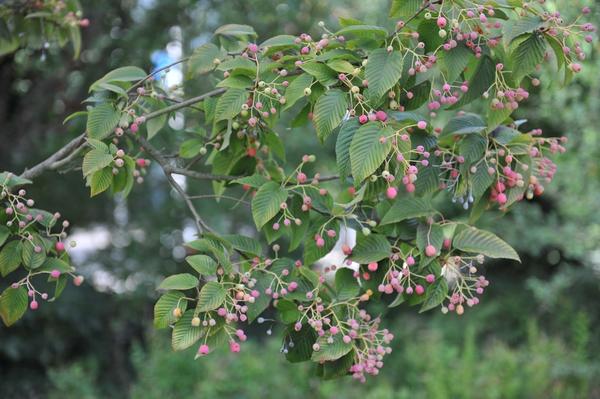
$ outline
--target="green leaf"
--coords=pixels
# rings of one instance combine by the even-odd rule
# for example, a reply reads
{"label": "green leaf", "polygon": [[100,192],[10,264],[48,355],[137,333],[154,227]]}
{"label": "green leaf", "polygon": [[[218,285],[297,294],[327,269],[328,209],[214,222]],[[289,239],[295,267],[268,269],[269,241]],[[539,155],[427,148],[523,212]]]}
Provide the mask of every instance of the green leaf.
{"label": "green leaf", "polygon": [[10,230],[5,226],[0,226],[0,247],[4,244],[10,235]]}
{"label": "green leaf", "polygon": [[389,18],[395,18],[410,17],[414,15],[419,11],[421,6],[423,6],[423,0],[393,0],[391,6],[389,14]]}
{"label": "green leaf", "polygon": [[195,311],[191,309],[186,311],[180,319],[175,322],[172,334],[172,346],[173,350],[178,351],[184,350],[195,344],[203,335],[204,329],[199,326],[194,326],[191,324],[192,320],[195,316]]}
{"label": "green leaf", "polygon": [[327,66],[337,72],[345,73],[350,74],[354,72],[355,66],[346,60],[340,59],[333,59],[327,63]]}
{"label": "green leaf", "polygon": [[353,261],[362,264],[367,264],[371,262],[376,262],[388,257],[391,253],[391,245],[385,236],[380,234],[371,234],[369,235],[358,235],[356,245],[353,249],[351,257]]}
{"label": "green leaf", "polygon": [[[317,343],[320,347],[318,351],[314,351],[311,357],[314,362],[331,361],[338,359],[345,355],[352,350],[352,343],[347,344],[343,342],[343,334],[329,335],[331,334],[325,334],[317,339]],[[328,338],[333,338],[333,343],[328,343]]]}
{"label": "green leaf", "polygon": [[447,75],[446,78],[448,82],[454,82],[466,68],[471,60],[475,57],[473,52],[464,45],[459,45],[452,50],[441,52],[439,64],[445,69]]}
{"label": "green leaf", "polygon": [[[23,242],[21,254],[23,263],[24,266],[30,269],[37,269],[43,264],[46,259],[46,249],[44,243],[39,235],[34,233],[32,241],[25,240]],[[39,246],[42,250],[39,252],[35,252],[35,246]]]}
{"label": "green leaf", "polygon": [[341,178],[345,178],[351,174],[350,150],[350,146],[353,138],[360,125],[357,118],[351,118],[351,119],[343,123],[338,134],[335,148],[336,154],[336,161]]}
{"label": "green leaf", "polygon": [[97,171],[98,171],[110,165],[113,161],[113,156],[109,153],[103,150],[99,149],[92,149],[85,155],[83,161],[82,166],[82,170],[84,177],[86,177]]}
{"label": "green leaf", "polygon": [[481,254],[491,258],[499,258],[516,260],[520,262],[520,258],[514,249],[504,241],[492,233],[469,226],[459,231],[454,238],[452,243],[453,247],[462,251],[470,253]]}
{"label": "green leaf", "polygon": [[221,81],[217,85],[217,87],[221,87],[234,88],[243,89],[250,88],[254,84],[253,80],[249,77],[244,75],[232,75],[227,78]]}
{"label": "green leaf", "polygon": [[108,189],[111,185],[113,181],[113,177],[112,168],[107,167],[92,173],[90,180],[90,187],[91,191],[90,196],[92,197],[101,193]]}
{"label": "green leaf", "polygon": [[187,64],[188,69],[192,76],[198,76],[212,71],[215,67],[214,60],[219,58],[220,52],[217,46],[211,43],[205,43],[194,50]]}
{"label": "green leaf", "polygon": [[258,229],[260,229],[268,222],[279,212],[281,203],[285,202],[288,194],[286,190],[280,186],[280,184],[273,182],[269,182],[260,187],[252,201],[252,206],[251,204],[253,219]]}
{"label": "green leaf", "polygon": [[232,244],[233,248],[244,253],[256,256],[261,256],[262,252],[262,248],[260,242],[250,237],[245,236],[237,234],[230,235],[225,235],[221,237]]}
{"label": "green leaf", "polygon": [[214,33],[216,35],[237,37],[242,36],[257,36],[257,34],[254,29],[254,28],[248,25],[234,24],[227,24],[218,28]]}
{"label": "green leaf", "polygon": [[[384,127],[380,122],[369,122],[358,129],[354,135],[350,148],[350,157],[352,174],[355,180],[355,185],[361,182],[375,172],[384,161],[391,150],[392,142],[391,137],[394,133],[393,129],[388,126]],[[386,138],[385,142],[380,142],[380,138]]]}
{"label": "green leaf", "polygon": [[198,286],[199,282],[198,278],[188,273],[182,273],[169,276],[162,281],[158,288],[160,290],[185,290],[194,288]]}
{"label": "green leaf", "polygon": [[226,292],[224,288],[217,282],[212,281],[205,284],[202,288],[199,295],[198,302],[196,310],[200,312],[206,312],[214,310],[220,307],[225,300],[226,296]]}
{"label": "green leaf", "polygon": [[314,112],[314,119],[317,135],[320,141],[323,143],[328,136],[341,122],[347,111],[348,102],[346,93],[336,89],[328,91],[325,95],[320,96],[315,105]]}
{"label": "green leaf", "polygon": [[9,176],[9,172],[1,172],[0,175],[0,185],[4,185],[4,186],[9,188],[12,187],[30,184],[33,182],[31,180],[25,179],[11,173]]}
{"label": "green leaf", "polygon": [[4,246],[0,252],[0,272],[3,278],[10,273],[18,268],[21,263],[22,244],[19,240],[15,240],[10,242]]}
{"label": "green leaf", "polygon": [[487,125],[483,119],[479,115],[471,113],[467,113],[454,117],[450,120],[444,128],[439,138],[449,135],[462,135],[474,133],[478,133],[486,129]]}
{"label": "green leaf", "polygon": [[9,287],[0,296],[0,316],[7,327],[11,326],[23,316],[27,310],[28,302],[27,290],[22,286],[16,289]]}
{"label": "green leaf", "polygon": [[168,115],[164,114],[154,118],[152,118],[146,121],[147,139],[150,140],[163,128],[167,121],[167,116]]}
{"label": "green leaf", "polygon": [[313,78],[310,74],[306,73],[302,74],[291,81],[284,93],[286,102],[283,108],[284,110],[288,109],[294,105],[301,98],[305,97],[304,90],[312,85]]}
{"label": "green leaf", "polygon": [[180,145],[179,153],[180,157],[188,159],[193,158],[199,154],[204,145],[203,141],[197,138],[193,138],[185,141]]}
{"label": "green leaf", "polygon": [[232,183],[234,183],[242,185],[247,185],[254,188],[258,188],[270,181],[267,178],[262,175],[255,174],[250,176],[240,178],[232,181]]}
{"label": "green leaf", "polygon": [[154,319],[153,323],[155,328],[159,329],[168,327],[171,324],[176,321],[173,312],[175,308],[180,308],[183,314],[187,307],[187,301],[183,293],[176,291],[168,292],[161,296],[154,306]]}
{"label": "green leaf", "polygon": [[435,209],[431,206],[430,202],[424,199],[415,197],[407,197],[396,200],[382,219],[380,225],[385,225],[400,222],[407,219],[419,217],[430,216],[435,213]]}
{"label": "green leaf", "polygon": [[276,304],[276,307],[279,312],[279,316],[284,324],[291,324],[296,322],[303,314],[298,310],[298,306],[293,302],[289,300],[285,299],[279,299]]}
{"label": "green leaf", "polygon": [[121,116],[120,112],[117,111],[111,103],[103,103],[94,107],[88,112],[88,116],[86,130],[88,137],[99,140],[103,139],[110,135],[117,126],[120,120]]}
{"label": "green leaf", "polygon": [[325,86],[329,86],[334,84],[338,81],[337,76],[334,70],[330,68],[326,65],[322,63],[316,62],[307,62],[301,65],[301,69],[307,73],[313,76],[321,83]]}
{"label": "green leaf", "polygon": [[216,106],[215,115],[215,121],[227,120],[232,118],[240,113],[242,106],[246,101],[248,97],[248,93],[243,89],[239,89],[231,88],[226,91],[219,99]]}
{"label": "green leaf", "polygon": [[312,346],[316,341],[317,335],[313,328],[307,324],[303,324],[301,331],[296,331],[292,326],[288,327],[286,335],[284,339],[285,344],[288,350],[286,354],[286,360],[292,363],[304,362],[311,359],[311,356],[313,352]]}
{"label": "green leaf", "polygon": [[503,40],[505,45],[509,45],[514,39],[521,35],[525,33],[532,32],[539,28],[543,25],[543,20],[538,16],[528,16],[523,18],[515,19],[510,19],[504,22],[502,32]]}
{"label": "green leaf", "polygon": [[512,54],[513,76],[516,81],[520,81],[523,77],[536,70],[536,67],[543,62],[546,48],[546,42],[542,34],[534,33],[535,34],[528,35],[526,39],[520,42]]}
{"label": "green leaf", "polygon": [[369,25],[352,25],[345,27],[335,33],[336,37],[341,35],[347,38],[365,38],[378,40],[382,40],[386,38],[389,32],[384,28],[379,26]]}
{"label": "green leaf", "polygon": [[360,291],[360,287],[358,281],[354,276],[354,270],[347,268],[339,268],[335,274],[335,287],[337,295],[337,299],[340,301],[344,301],[353,298],[357,297]]}
{"label": "green leaf", "polygon": [[68,263],[61,259],[50,257],[48,257],[40,268],[37,269],[36,272],[50,272],[54,270],[58,270],[62,273],[66,273],[74,271],[74,268],[68,264]]}
{"label": "green leaf", "polygon": [[100,79],[93,83],[90,87],[90,91],[98,89],[100,84],[104,83],[119,82],[123,82],[138,81],[144,79],[147,75],[145,71],[138,67],[132,66],[124,66],[116,69],[108,73]]}
{"label": "green leaf", "polygon": [[377,101],[399,81],[402,73],[403,57],[399,51],[388,52],[384,47],[373,51],[369,55],[366,67],[365,75],[369,85],[368,95],[371,100]]}
{"label": "green leaf", "polygon": [[[327,230],[331,229],[336,232],[336,237],[329,237],[329,235],[321,231],[321,227],[330,219],[327,217],[321,216],[311,223],[311,229],[306,236],[304,247],[304,265],[312,265],[313,263],[327,255],[334,248],[339,236],[339,222],[336,220],[329,222],[326,227]],[[314,238],[316,234],[320,234],[324,240],[324,244],[322,247],[318,247]]]}
{"label": "green leaf", "polygon": [[494,83],[496,71],[494,61],[489,56],[484,55],[481,59],[475,72],[469,80],[469,90],[463,94],[459,101],[447,109],[458,109],[471,102],[480,98],[490,87]]}
{"label": "green leaf", "polygon": [[290,35],[280,35],[272,37],[266,40],[262,43],[260,45],[261,48],[265,48],[267,47],[271,48],[282,47],[289,47],[298,45],[295,42],[296,36]]}
{"label": "green leaf", "polygon": [[421,313],[436,307],[442,303],[445,299],[448,293],[448,285],[445,278],[441,277],[438,277],[431,286],[427,287],[426,297],[419,311]]}
{"label": "green leaf", "polygon": [[193,268],[201,275],[208,276],[212,276],[216,274],[218,264],[209,256],[199,254],[201,255],[194,255],[186,257],[186,262]]}

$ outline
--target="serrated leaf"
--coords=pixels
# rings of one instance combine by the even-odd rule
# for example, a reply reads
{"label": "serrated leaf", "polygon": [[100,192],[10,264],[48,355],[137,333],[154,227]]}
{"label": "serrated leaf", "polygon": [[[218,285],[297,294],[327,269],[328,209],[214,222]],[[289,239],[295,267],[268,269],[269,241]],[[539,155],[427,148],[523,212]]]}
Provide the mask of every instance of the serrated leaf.
{"label": "serrated leaf", "polygon": [[23,316],[27,310],[28,302],[27,290],[22,286],[16,289],[9,287],[0,295],[0,316],[7,327],[11,326]]}
{"label": "serrated leaf", "polygon": [[368,61],[366,68],[365,75],[368,82],[368,95],[371,100],[377,101],[400,80],[403,64],[403,55],[398,51],[387,52],[387,49],[381,48],[373,51],[369,54]]}
{"label": "serrated leaf", "polygon": [[172,334],[172,346],[173,350],[178,351],[184,350],[195,344],[202,336],[204,332],[203,328],[199,326],[194,326],[190,323],[195,316],[195,311],[192,309],[186,311],[180,319],[175,323]]}
{"label": "serrated leaf", "polygon": [[457,109],[462,107],[481,97],[490,87],[493,83],[495,79],[495,73],[496,73],[494,61],[488,56],[484,55],[481,59],[475,72],[469,80],[469,85],[468,83],[469,90],[460,97],[459,101],[447,109]]}
{"label": "serrated leaf", "polygon": [[[352,174],[355,180],[355,185],[361,182],[376,171],[386,158],[391,149],[391,137],[394,133],[393,129],[378,122],[370,122],[360,127],[355,133],[350,146],[350,157]],[[379,140],[386,138],[383,143]]]}
{"label": "serrated leaf", "polygon": [[286,190],[280,186],[280,184],[273,182],[268,182],[260,187],[252,201],[252,213],[254,221],[259,230],[279,212],[281,203],[285,202],[288,194]]}
{"label": "serrated leaf", "polygon": [[262,248],[260,242],[253,238],[237,234],[230,235],[225,235],[221,237],[227,241],[231,244],[233,248],[244,253],[256,256],[261,256],[262,252]]}
{"label": "serrated leaf", "polygon": [[454,82],[466,68],[471,60],[475,57],[474,53],[464,45],[460,45],[449,51],[441,52],[440,63],[445,70],[447,74],[446,78],[448,82]]}
{"label": "serrated leaf", "polygon": [[247,91],[243,89],[239,89],[231,88],[226,91],[219,99],[216,106],[215,115],[215,121],[227,120],[232,118],[240,113],[242,109],[242,105],[246,102],[248,95]]}
{"label": "serrated leaf", "polygon": [[4,246],[0,252],[0,272],[3,278],[10,273],[18,268],[21,263],[22,244],[19,240],[15,240],[10,242]]}
{"label": "serrated leaf", "polygon": [[[21,255],[24,266],[30,269],[35,269],[39,268],[43,264],[46,259],[46,248],[40,236],[34,233],[32,241],[25,240],[22,244],[22,248]],[[35,252],[35,247],[41,248],[40,252]]]}
{"label": "serrated leaf", "polygon": [[334,34],[337,36],[343,36],[347,38],[367,38],[379,40],[382,40],[386,38],[389,32],[384,28],[379,26],[369,25],[351,25],[341,29]]}
{"label": "serrated leaf", "polygon": [[316,341],[317,335],[313,328],[307,324],[303,324],[301,331],[296,331],[291,325],[288,329],[285,338],[285,343],[287,346],[286,360],[292,363],[304,362],[311,359],[311,356],[313,352],[312,346]]}
{"label": "serrated leaf", "polygon": [[372,262],[376,262],[388,257],[391,253],[391,245],[385,236],[380,234],[371,234],[369,235],[359,235],[355,246],[352,251],[351,257],[353,261],[362,264],[366,264]]}
{"label": "serrated leaf", "polygon": [[248,25],[234,24],[227,24],[218,28],[214,33],[215,35],[230,36],[257,36],[256,32],[255,32],[254,28]]}
{"label": "serrated leaf", "polygon": [[528,35],[526,39],[520,42],[512,54],[513,74],[514,79],[518,82],[522,78],[535,70],[537,66],[543,62],[546,48],[546,42],[542,34],[533,33],[535,34]]}
{"label": "serrated leaf", "polygon": [[281,47],[296,46],[295,39],[296,41],[296,36],[290,35],[280,35],[272,37],[266,40],[262,43],[260,45],[261,48],[272,47]]}
{"label": "serrated leaf", "polygon": [[421,198],[411,197],[407,197],[396,200],[388,211],[383,217],[379,225],[385,225],[400,222],[407,219],[419,217],[430,216],[434,214],[435,210],[429,201]]}
{"label": "serrated leaf", "polygon": [[351,174],[350,151],[350,146],[353,138],[360,125],[357,118],[351,118],[351,119],[343,123],[338,134],[335,148],[337,165],[341,178],[345,178]]}
{"label": "serrated leaf", "polygon": [[187,309],[187,301],[183,293],[175,291],[171,292],[168,292],[161,296],[154,306],[154,318],[153,323],[155,328],[159,329],[167,327],[175,321],[175,318],[173,314],[174,309],[177,308],[181,309],[182,313]]}
{"label": "serrated leaf", "polygon": [[418,12],[421,6],[423,6],[423,0],[393,0],[390,8],[389,17],[392,18],[410,17]]}
{"label": "serrated leaf", "polygon": [[188,273],[182,273],[169,276],[162,281],[158,288],[160,290],[185,290],[194,288],[198,286],[199,282],[198,278]]}
{"label": "serrated leaf", "polygon": [[284,94],[285,96],[286,102],[283,108],[284,110],[288,109],[294,105],[301,98],[305,97],[304,90],[312,85],[313,77],[307,73],[302,74],[291,81]]}
{"label": "serrated leaf", "polygon": [[36,272],[50,272],[54,270],[58,270],[62,273],[73,272],[74,268],[68,264],[68,263],[61,259],[50,257],[48,257],[40,268],[36,269]]}
{"label": "serrated leaf", "polygon": [[335,84],[337,81],[337,77],[335,71],[330,68],[326,65],[322,63],[316,62],[308,62],[301,65],[301,69],[307,73],[313,76],[321,83],[325,86],[329,86]]}
{"label": "serrated leaf", "polygon": [[220,307],[223,302],[225,301],[226,295],[225,289],[217,282],[212,281],[205,284],[202,288],[199,295],[196,310],[200,312],[206,312],[214,310]]}
{"label": "serrated leaf", "polygon": [[187,64],[189,72],[194,76],[197,76],[212,71],[215,67],[214,60],[220,56],[220,52],[217,46],[211,43],[205,43],[194,50]]}
{"label": "serrated leaf", "polygon": [[262,175],[255,174],[253,175],[244,177],[234,180],[233,183],[244,185],[247,185],[254,188],[258,188],[270,181],[267,178]]}
{"label": "serrated leaf", "polygon": [[92,197],[97,195],[107,190],[111,185],[113,181],[113,177],[112,168],[106,167],[91,174],[90,183],[90,196]]}
{"label": "serrated leaf", "polygon": [[201,275],[208,276],[212,276],[216,274],[218,264],[209,256],[200,254],[201,255],[194,255],[186,257],[186,262],[193,268]]}
{"label": "serrated leaf", "polygon": [[360,291],[360,287],[357,279],[354,275],[354,270],[347,268],[339,268],[335,274],[335,287],[337,295],[336,296],[338,301],[344,301],[349,299],[354,298],[358,295]]}
{"label": "serrated leaf", "polygon": [[[326,334],[317,339],[317,343],[320,347],[319,350],[312,353],[311,359],[316,362],[331,361],[338,359],[345,355],[352,350],[352,343],[347,344],[343,342],[343,334],[338,334],[334,335]],[[328,343],[328,337],[333,339],[333,343]]]}
{"label": "serrated leaf", "polygon": [[100,140],[105,138],[110,135],[117,126],[120,120],[121,116],[120,112],[117,111],[111,103],[103,103],[94,107],[88,112],[88,116],[86,130],[88,137]]}
{"label": "serrated leaf", "polygon": [[348,102],[346,93],[336,89],[328,91],[325,95],[320,96],[315,105],[314,110],[314,119],[317,135],[320,141],[324,142],[329,135],[341,122],[347,111]]}
{"label": "serrated leaf", "polygon": [[446,279],[442,277],[438,277],[427,289],[426,296],[424,301],[418,313],[424,312],[440,305],[445,299],[448,293],[448,285]]}
{"label": "serrated leaf", "polygon": [[441,138],[450,135],[462,135],[474,133],[478,133],[486,129],[487,125],[483,119],[479,115],[471,113],[466,113],[461,115],[454,117],[450,120],[444,128],[440,137]]}
{"label": "serrated leaf", "polygon": [[90,91],[98,89],[98,86],[103,83],[119,82],[123,82],[138,81],[143,79],[147,76],[146,72],[142,69],[138,67],[132,66],[124,66],[126,67],[121,67],[109,72],[100,79],[93,83],[90,87]]}
{"label": "serrated leaf", "polygon": [[99,149],[92,149],[85,155],[83,161],[82,166],[82,170],[84,177],[85,177],[110,165],[113,161],[113,156],[103,150]]}
{"label": "serrated leaf", "polygon": [[491,232],[468,226],[461,230],[454,238],[452,242],[453,247],[468,253],[482,254],[491,258],[499,258],[516,260],[520,262],[520,258],[516,252],[511,246]]}
{"label": "serrated leaf", "polygon": [[10,230],[5,226],[0,226],[0,247],[4,244],[10,235]]}
{"label": "serrated leaf", "polygon": [[154,118],[152,118],[146,121],[147,139],[150,140],[164,127],[167,121],[167,116],[168,115],[164,114]]}
{"label": "serrated leaf", "polygon": [[9,176],[9,172],[1,172],[0,175],[0,185],[3,185],[8,188],[18,186],[30,184],[32,184],[32,181],[27,179],[22,178],[12,173]]}
{"label": "serrated leaf", "polygon": [[539,28],[543,25],[543,20],[538,16],[528,16],[523,18],[515,19],[510,19],[503,24],[502,32],[503,40],[505,45],[509,45],[513,40],[522,34],[532,32]]}

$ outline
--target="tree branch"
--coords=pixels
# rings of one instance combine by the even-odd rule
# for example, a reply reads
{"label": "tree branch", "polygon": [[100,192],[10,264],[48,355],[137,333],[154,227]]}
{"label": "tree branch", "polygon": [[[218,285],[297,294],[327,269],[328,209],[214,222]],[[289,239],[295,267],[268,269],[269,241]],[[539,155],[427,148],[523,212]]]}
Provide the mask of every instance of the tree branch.
{"label": "tree branch", "polygon": [[85,142],[85,132],[72,140],[63,147],[46,159],[33,167],[24,171],[19,177],[31,180],[37,177],[47,170],[54,170],[66,163],[67,162],[61,162],[76,151],[78,151]]}

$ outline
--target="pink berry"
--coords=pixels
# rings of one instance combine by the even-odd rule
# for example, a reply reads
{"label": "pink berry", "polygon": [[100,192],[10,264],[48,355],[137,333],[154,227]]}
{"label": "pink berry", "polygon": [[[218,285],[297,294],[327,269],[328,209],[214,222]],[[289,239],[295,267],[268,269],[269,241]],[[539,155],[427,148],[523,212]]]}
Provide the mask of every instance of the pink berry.
{"label": "pink berry", "polygon": [[406,262],[408,266],[412,266],[416,263],[414,257],[412,256],[408,256],[406,260]]}
{"label": "pink berry", "polygon": [[502,193],[501,193],[497,195],[497,199],[498,203],[502,205],[506,204],[507,200],[507,198],[506,194]]}
{"label": "pink berry", "polygon": [[421,285],[416,285],[415,288],[415,293],[418,295],[422,295],[425,291],[424,287]]}
{"label": "pink berry", "polygon": [[56,243],[55,246],[56,251],[59,253],[63,252],[65,250],[65,246],[64,243],[59,241],[59,242]]}
{"label": "pink berry", "polygon": [[76,276],[73,281],[74,285],[77,286],[81,286],[84,280],[84,277],[82,276]]}
{"label": "pink berry", "polygon": [[332,238],[336,237],[336,233],[337,234],[335,230],[331,229],[327,231],[327,233],[328,237]]}
{"label": "pink berry", "polygon": [[425,279],[426,279],[427,282],[431,284],[432,283],[435,281],[435,275],[431,274],[428,274]]}
{"label": "pink berry", "polygon": [[378,267],[378,263],[376,262],[372,262],[367,265],[369,271],[373,272],[377,271]]}
{"label": "pink berry", "polygon": [[427,125],[427,122],[425,121],[420,121],[417,123],[417,127],[422,130],[426,129]]}
{"label": "pink berry", "polygon": [[379,110],[381,111],[377,111],[375,115],[376,115],[377,120],[383,122],[387,120],[387,114],[383,111]]}
{"label": "pink berry", "polygon": [[134,123],[133,122],[130,126],[130,129],[132,133],[134,133],[138,132],[139,128],[138,124]]}
{"label": "pink berry", "polygon": [[30,309],[33,310],[37,310],[39,306],[38,302],[34,300],[32,301],[31,301],[30,305]]}
{"label": "pink berry", "polygon": [[325,242],[323,238],[322,237],[318,237],[316,240],[316,246],[319,247],[323,247],[325,244]]}
{"label": "pink berry", "polygon": [[359,122],[360,124],[364,124],[368,122],[368,116],[363,114],[359,116]]}
{"label": "pink berry", "polygon": [[208,345],[204,344],[201,344],[198,350],[198,354],[201,356],[207,355],[208,354],[210,350]]}
{"label": "pink berry", "polygon": [[394,199],[397,195],[397,189],[394,187],[388,187],[388,189],[386,191],[386,195],[388,199]]}
{"label": "pink berry", "polygon": [[59,270],[55,269],[51,271],[50,275],[51,277],[56,279],[60,277],[61,273]]}
{"label": "pink berry", "polygon": [[435,256],[437,252],[436,248],[433,245],[429,244],[431,245],[427,245],[425,249],[425,254],[426,256],[431,257]]}

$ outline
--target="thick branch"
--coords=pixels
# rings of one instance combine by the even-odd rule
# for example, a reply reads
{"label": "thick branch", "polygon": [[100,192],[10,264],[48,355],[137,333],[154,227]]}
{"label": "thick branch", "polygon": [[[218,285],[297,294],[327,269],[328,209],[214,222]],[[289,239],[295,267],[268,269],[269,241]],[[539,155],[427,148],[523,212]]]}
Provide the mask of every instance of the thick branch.
{"label": "thick branch", "polygon": [[54,170],[65,163],[61,162],[65,157],[69,157],[72,153],[78,150],[85,142],[85,132],[72,140],[45,160],[31,168],[24,171],[20,176],[20,177],[31,180],[37,177],[47,170]]}

